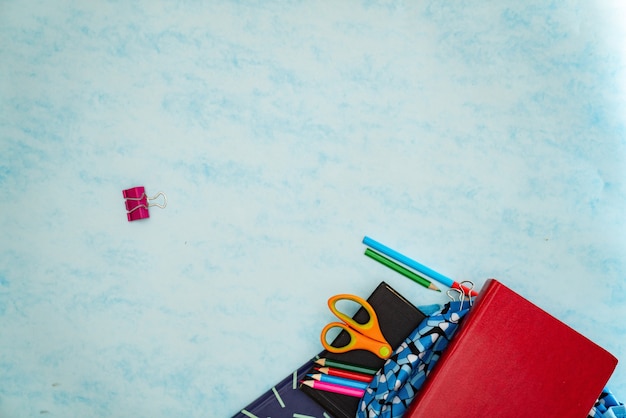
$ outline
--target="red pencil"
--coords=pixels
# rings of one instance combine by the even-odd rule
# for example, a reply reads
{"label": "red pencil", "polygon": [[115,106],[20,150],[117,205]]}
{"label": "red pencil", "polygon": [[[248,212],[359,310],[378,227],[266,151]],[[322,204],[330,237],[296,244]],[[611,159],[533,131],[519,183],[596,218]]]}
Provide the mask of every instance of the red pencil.
{"label": "red pencil", "polygon": [[350,371],[328,367],[320,367],[315,369],[322,373],[330,375],[364,382],[369,383],[372,381],[373,376],[365,374]]}
{"label": "red pencil", "polygon": [[363,390],[334,384],[313,380],[309,380],[303,381],[301,383],[314,389],[319,390],[326,391],[359,398],[363,397],[365,391]]}

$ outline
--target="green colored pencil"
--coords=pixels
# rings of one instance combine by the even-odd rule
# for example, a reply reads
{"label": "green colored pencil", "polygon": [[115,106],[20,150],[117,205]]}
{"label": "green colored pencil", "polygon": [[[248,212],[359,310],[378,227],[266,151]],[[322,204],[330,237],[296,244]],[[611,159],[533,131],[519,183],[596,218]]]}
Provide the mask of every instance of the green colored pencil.
{"label": "green colored pencil", "polygon": [[377,369],[374,369],[363,366],[332,360],[325,358],[320,358],[316,360],[315,359],[315,363],[322,366],[334,367],[339,369],[348,370],[360,373],[371,375],[375,375],[378,371]]}
{"label": "green colored pencil", "polygon": [[369,248],[365,249],[365,255],[375,260],[399,273],[423,286],[432,290],[441,291],[433,283],[426,279],[416,274],[402,266],[380,254],[374,251]]}

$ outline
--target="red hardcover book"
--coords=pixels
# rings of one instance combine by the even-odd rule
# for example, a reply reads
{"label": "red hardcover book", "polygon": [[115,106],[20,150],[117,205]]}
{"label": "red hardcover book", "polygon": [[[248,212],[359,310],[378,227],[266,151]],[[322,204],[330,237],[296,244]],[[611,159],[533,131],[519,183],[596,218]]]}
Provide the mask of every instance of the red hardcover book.
{"label": "red hardcover book", "polygon": [[471,309],[403,418],[446,417],[505,417],[509,418],[534,416],[549,417],[585,418],[610,377],[617,364],[617,358],[579,333],[494,279],[488,279]]}

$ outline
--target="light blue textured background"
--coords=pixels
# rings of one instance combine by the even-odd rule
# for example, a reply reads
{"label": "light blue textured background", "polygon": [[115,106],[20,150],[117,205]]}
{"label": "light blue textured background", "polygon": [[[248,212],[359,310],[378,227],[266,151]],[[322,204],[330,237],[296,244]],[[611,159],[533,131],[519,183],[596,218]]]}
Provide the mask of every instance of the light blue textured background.
{"label": "light blue textured background", "polygon": [[[224,417],[232,415],[320,350],[319,331],[331,318],[325,299],[336,293],[349,292],[367,296],[383,279],[416,304],[444,302],[446,297],[423,289],[364,256],[361,238],[366,234],[457,280],[472,279],[479,288],[487,277],[497,278],[616,355],[621,361],[609,384],[617,396],[626,399],[626,221],[626,29],[622,1],[295,1],[0,1],[0,417]],[[165,210],[152,209],[149,221],[127,223],[121,190],[143,184],[149,193],[166,192],[169,204]]]}

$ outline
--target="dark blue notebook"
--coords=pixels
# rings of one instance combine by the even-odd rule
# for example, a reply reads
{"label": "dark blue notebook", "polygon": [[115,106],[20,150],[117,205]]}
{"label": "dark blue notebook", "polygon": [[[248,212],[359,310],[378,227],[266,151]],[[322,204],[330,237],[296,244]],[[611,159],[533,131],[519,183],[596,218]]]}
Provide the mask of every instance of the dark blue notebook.
{"label": "dark blue notebook", "polygon": [[289,375],[253,402],[248,405],[232,418],[279,418],[286,417],[291,418],[295,417],[332,418],[333,416],[328,413],[316,402],[298,389],[299,381],[303,379],[313,364],[311,360]]}

